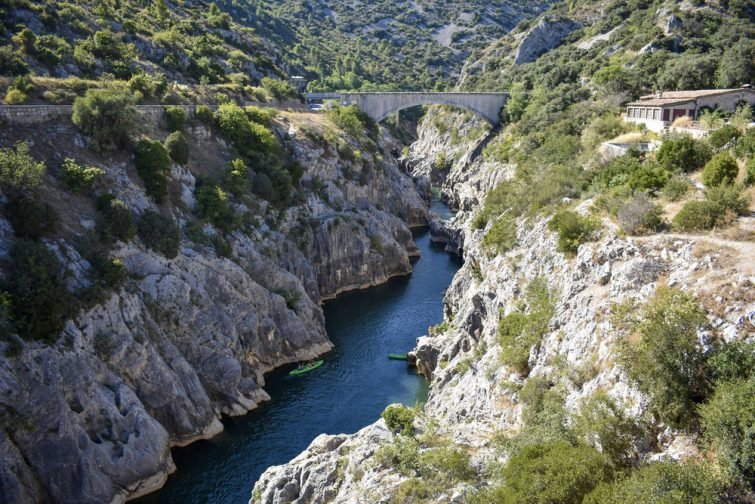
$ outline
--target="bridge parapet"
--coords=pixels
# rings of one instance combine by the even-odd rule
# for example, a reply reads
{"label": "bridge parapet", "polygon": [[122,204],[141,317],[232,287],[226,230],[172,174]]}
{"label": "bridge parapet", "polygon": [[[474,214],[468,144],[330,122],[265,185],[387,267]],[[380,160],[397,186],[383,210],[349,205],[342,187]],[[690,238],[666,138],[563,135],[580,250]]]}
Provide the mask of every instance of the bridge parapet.
{"label": "bridge parapet", "polygon": [[477,114],[493,125],[498,124],[500,111],[505,105],[508,98],[508,93],[441,92],[351,92],[340,94],[341,104],[346,105],[354,104],[363,112],[378,122],[382,120],[391,114],[403,109],[419,105],[444,104],[459,107]]}

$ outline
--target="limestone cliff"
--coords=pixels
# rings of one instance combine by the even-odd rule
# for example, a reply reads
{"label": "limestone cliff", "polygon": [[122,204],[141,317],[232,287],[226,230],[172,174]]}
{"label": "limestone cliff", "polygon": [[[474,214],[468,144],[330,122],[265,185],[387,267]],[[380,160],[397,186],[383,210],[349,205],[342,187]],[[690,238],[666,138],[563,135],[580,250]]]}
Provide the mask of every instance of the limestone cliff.
{"label": "limestone cliff", "polygon": [[[0,350],[8,355],[0,360],[0,459],[0,502],[122,502],[160,487],[174,467],[169,448],[212,436],[222,431],[221,416],[244,414],[269,397],[264,390],[264,373],[284,364],[312,358],[333,348],[325,331],[321,301],[345,290],[366,287],[411,271],[409,258],[417,252],[409,226],[427,223],[427,208],[411,182],[388,153],[391,139],[384,135],[366,159],[345,158],[321,136],[323,129],[335,134],[342,147],[357,141],[328,125],[323,116],[282,113],[272,126],[304,170],[295,204],[281,212],[259,198],[248,198],[236,209],[239,214],[251,207],[259,220],[226,236],[231,254],[218,254],[210,243],[220,232],[208,223],[201,229],[202,237],[189,239],[188,225],[194,220],[196,177],[212,175],[213,166],[222,168],[233,153],[223,139],[196,121],[188,130],[192,158],[186,167],[173,165],[170,177],[171,203],[161,207],[185,228],[177,257],[168,260],[138,239],[116,243],[111,253],[125,265],[126,278],[122,286],[68,320],[56,344],[26,341],[13,352],[9,341],[0,342]],[[66,156],[104,169],[95,191],[113,193],[135,214],[158,207],[148,198],[129,158],[119,155],[99,155],[86,148],[86,141],[66,118],[3,130],[0,137],[3,147],[33,138],[33,154],[53,168]],[[78,241],[99,219],[89,197],[67,193],[49,169],[40,190],[61,216],[59,232],[44,241],[69,270],[70,286],[86,286],[91,268]],[[11,226],[3,218],[0,248],[6,257],[14,238]],[[167,135],[161,123],[146,119],[145,128],[155,138]]]}

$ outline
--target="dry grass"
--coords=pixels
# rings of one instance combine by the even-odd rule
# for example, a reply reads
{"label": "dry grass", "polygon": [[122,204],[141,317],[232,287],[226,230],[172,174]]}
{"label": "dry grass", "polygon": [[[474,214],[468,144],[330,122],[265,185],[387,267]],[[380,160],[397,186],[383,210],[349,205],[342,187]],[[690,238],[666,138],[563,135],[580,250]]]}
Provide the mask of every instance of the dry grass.
{"label": "dry grass", "polygon": [[687,116],[683,116],[679,117],[673,121],[672,125],[676,127],[691,127],[693,124],[693,120],[691,117]]}
{"label": "dry grass", "polygon": [[640,132],[630,132],[618,136],[609,141],[612,143],[625,144],[634,144],[646,142],[649,140],[644,133]]}

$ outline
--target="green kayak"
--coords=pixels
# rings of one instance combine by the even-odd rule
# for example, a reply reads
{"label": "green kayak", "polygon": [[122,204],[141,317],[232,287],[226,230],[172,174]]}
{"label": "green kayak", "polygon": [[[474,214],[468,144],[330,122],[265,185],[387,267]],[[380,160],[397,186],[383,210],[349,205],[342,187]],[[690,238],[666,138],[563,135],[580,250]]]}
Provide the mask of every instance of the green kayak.
{"label": "green kayak", "polygon": [[320,367],[324,364],[324,360],[319,360],[304,365],[300,365],[300,367],[289,372],[289,375],[299,375],[304,374]]}
{"label": "green kayak", "polygon": [[406,353],[402,354],[394,353],[390,353],[389,355],[388,353],[388,358],[392,360],[406,360],[408,359],[408,355]]}

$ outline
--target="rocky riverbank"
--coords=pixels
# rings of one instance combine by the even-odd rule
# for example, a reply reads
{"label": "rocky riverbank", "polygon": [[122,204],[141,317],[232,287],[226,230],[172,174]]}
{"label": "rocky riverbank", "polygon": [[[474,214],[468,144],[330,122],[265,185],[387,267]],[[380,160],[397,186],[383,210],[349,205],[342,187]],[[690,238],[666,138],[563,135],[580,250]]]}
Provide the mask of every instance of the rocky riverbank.
{"label": "rocky riverbank", "polygon": [[[0,500],[7,502],[122,502],[159,488],[174,468],[169,449],[214,436],[222,430],[221,416],[245,414],[266,398],[263,374],[279,366],[312,358],[331,349],[319,303],[343,291],[375,285],[411,271],[410,258],[417,253],[409,227],[427,222],[427,205],[389,153],[395,147],[387,133],[380,136],[376,152],[354,158],[359,142],[331,125],[321,116],[282,112],[272,127],[304,170],[298,189],[298,200],[283,212],[272,208],[266,201],[252,197],[235,209],[237,214],[253,211],[258,223],[225,236],[231,252],[219,253],[211,242],[220,232],[208,223],[201,230],[203,239],[182,237],[177,257],[169,260],[137,239],[115,244],[112,254],[123,263],[127,277],[120,288],[69,320],[56,343],[22,342],[22,347],[0,362],[0,459]],[[136,215],[148,209],[161,210],[148,197],[129,157],[100,155],[86,148],[86,140],[66,118],[30,127],[20,126],[0,133],[3,146],[32,138],[34,157],[55,168],[66,156],[105,170],[95,191],[114,194]],[[69,271],[68,283],[74,288],[87,285],[90,267],[77,240],[100,219],[88,197],[67,193],[49,167],[40,190],[62,218],[58,233],[44,241]],[[173,165],[169,180],[172,204],[163,207],[183,228],[195,219],[197,178],[222,170],[233,154],[228,144],[213,131],[197,122],[186,130],[192,153],[187,167]],[[12,227],[3,218],[0,248],[6,258],[14,238]],[[168,134],[159,121],[143,125],[149,135],[159,139]],[[0,349],[10,355],[10,342],[4,341]]]}

